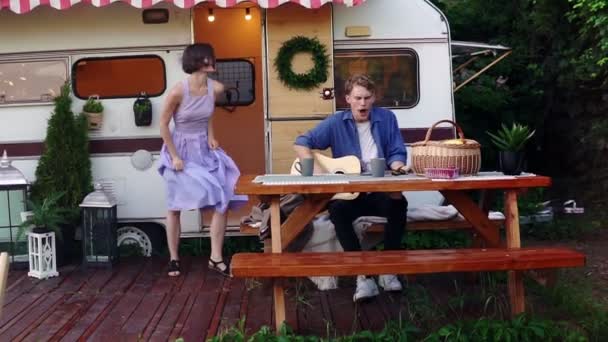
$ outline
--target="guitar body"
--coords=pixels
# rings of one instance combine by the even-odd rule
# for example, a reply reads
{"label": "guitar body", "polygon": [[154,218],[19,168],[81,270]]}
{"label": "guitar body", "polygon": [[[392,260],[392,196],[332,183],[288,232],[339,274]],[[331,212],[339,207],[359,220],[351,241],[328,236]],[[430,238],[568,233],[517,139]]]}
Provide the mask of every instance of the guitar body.
{"label": "guitar body", "polygon": [[[315,160],[315,174],[361,174],[361,165],[359,159],[355,156],[346,156],[338,158],[334,158],[328,157],[319,153],[312,153]],[[359,193],[338,193],[331,199],[352,200],[358,197]],[[296,158],[292,164],[290,174],[295,175],[301,174],[296,170],[295,165],[299,159]],[[317,172],[319,168],[321,171]]]}

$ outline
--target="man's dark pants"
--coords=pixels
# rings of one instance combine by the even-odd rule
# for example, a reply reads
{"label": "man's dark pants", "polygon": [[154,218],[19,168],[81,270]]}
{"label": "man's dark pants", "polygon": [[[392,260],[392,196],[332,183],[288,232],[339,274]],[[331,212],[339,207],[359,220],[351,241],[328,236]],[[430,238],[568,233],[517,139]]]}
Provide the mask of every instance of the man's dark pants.
{"label": "man's dark pants", "polygon": [[385,250],[398,250],[401,246],[401,242],[405,229],[408,202],[402,195],[400,199],[391,199],[387,193],[362,193],[355,199],[350,201],[344,200],[334,200],[329,203],[328,208],[331,222],[334,224],[337,237],[342,246],[345,251],[360,251],[361,247],[353,226],[352,222],[362,216],[377,216],[387,218],[387,223],[384,230],[384,246]]}

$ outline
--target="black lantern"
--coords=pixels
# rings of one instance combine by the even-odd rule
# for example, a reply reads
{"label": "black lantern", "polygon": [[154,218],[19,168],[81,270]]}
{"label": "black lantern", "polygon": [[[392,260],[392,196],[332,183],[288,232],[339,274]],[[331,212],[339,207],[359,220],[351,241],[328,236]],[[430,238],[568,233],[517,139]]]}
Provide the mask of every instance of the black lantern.
{"label": "black lantern", "polygon": [[25,234],[17,241],[17,234],[22,221],[21,214],[26,211],[26,199],[28,186],[28,182],[20,171],[12,166],[5,150],[0,161],[0,251],[5,251],[9,253],[11,265],[19,267],[27,267],[28,263],[28,257],[27,238]]}
{"label": "black lantern", "polygon": [[94,185],[95,191],[86,196],[80,206],[83,211],[82,238],[83,250],[83,266],[104,267],[111,267],[118,259],[117,236],[117,204],[115,198],[111,195],[103,191],[103,187],[99,182]]}

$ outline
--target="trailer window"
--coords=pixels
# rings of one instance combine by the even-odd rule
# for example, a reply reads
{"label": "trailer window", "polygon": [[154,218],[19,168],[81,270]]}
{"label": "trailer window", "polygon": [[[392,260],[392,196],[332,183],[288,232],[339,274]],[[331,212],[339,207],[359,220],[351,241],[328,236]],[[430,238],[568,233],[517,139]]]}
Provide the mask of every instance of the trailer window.
{"label": "trailer window", "polygon": [[78,98],[85,99],[93,95],[97,95],[101,98],[123,98],[136,97],[143,93],[149,96],[159,96],[165,91],[166,85],[165,68],[164,61],[157,55],[140,55],[138,56],[128,56],[80,59],[74,63],[72,72],[74,93]]}
{"label": "trailer window", "polygon": [[233,107],[231,106],[245,106],[254,102],[255,98],[254,70],[254,66],[250,61],[242,59],[223,60],[219,59],[216,64],[216,71],[210,76],[225,85],[225,91],[216,98],[216,104],[219,106]]}
{"label": "trailer window", "polygon": [[59,60],[30,61],[20,61],[0,62],[0,104],[25,103],[47,103],[60,93],[60,89],[67,79],[67,59],[57,59]]}
{"label": "trailer window", "polygon": [[410,49],[396,50],[336,51],[334,57],[335,73],[335,90],[336,106],[339,110],[348,108],[345,98],[344,83],[352,74],[367,74],[373,79],[376,85],[376,105],[391,108],[410,108],[415,106],[419,100],[418,55]]}

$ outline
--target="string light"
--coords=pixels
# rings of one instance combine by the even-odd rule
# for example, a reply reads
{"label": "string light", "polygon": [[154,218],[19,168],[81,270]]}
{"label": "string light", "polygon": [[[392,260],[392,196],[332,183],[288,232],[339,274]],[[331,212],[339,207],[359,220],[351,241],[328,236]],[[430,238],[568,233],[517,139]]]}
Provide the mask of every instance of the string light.
{"label": "string light", "polygon": [[249,21],[250,20],[252,19],[252,16],[250,12],[250,8],[246,8],[246,10],[245,19]]}
{"label": "string light", "polygon": [[215,17],[213,13],[213,9],[210,8],[208,11],[208,18],[207,18],[209,22],[213,22],[215,21]]}

